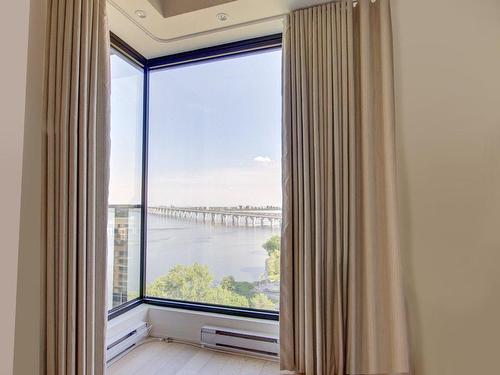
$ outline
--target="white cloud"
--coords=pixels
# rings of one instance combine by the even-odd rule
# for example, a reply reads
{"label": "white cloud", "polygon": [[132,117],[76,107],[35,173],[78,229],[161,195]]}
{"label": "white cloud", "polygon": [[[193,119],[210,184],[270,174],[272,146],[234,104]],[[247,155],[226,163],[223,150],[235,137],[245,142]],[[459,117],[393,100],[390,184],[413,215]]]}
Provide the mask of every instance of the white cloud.
{"label": "white cloud", "polygon": [[257,162],[264,163],[269,163],[273,160],[267,156],[258,156],[253,159],[253,160]]}

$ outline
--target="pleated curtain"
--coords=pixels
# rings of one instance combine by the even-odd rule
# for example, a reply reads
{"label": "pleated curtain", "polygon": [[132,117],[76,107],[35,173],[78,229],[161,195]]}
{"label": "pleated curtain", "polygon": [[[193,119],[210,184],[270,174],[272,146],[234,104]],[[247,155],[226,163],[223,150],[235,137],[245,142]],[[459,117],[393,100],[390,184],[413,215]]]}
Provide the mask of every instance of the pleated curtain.
{"label": "pleated curtain", "polygon": [[390,8],[389,0],[361,0],[355,3],[346,0],[292,12],[284,31],[283,62],[283,149],[284,221],[282,232],[280,324],[281,368],[308,375],[379,374],[409,374],[408,346],[398,231],[396,180],[393,68]]}
{"label": "pleated curtain", "polygon": [[46,276],[44,374],[105,374],[105,348],[106,304],[105,300],[107,199],[109,158],[109,98],[110,94],[109,55],[109,37],[105,15],[105,0],[48,0],[48,9],[45,106],[45,205],[44,234],[46,266]]}

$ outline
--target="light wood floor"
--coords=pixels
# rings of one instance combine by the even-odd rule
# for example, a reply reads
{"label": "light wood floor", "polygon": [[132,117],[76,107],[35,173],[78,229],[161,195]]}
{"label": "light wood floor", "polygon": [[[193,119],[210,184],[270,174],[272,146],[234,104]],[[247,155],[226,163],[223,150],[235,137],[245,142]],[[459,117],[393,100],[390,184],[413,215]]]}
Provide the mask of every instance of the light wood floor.
{"label": "light wood floor", "polygon": [[280,375],[279,363],[236,355],[217,352],[183,344],[160,342],[149,342],[136,348],[120,359],[108,368],[107,375],[133,375],[137,374],[152,375],[164,375],[168,374],[187,375],[201,374],[206,375]]}

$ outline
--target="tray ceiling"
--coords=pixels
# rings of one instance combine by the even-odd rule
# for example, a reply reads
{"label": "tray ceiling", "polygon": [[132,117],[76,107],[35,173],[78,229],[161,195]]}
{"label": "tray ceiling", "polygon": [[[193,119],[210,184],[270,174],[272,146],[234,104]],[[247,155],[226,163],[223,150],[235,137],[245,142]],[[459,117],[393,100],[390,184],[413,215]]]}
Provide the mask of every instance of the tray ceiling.
{"label": "tray ceiling", "polygon": [[[283,25],[279,16],[293,10],[322,3],[326,0],[107,0],[107,8],[110,28],[113,32],[147,58],[155,57],[245,39],[267,35],[281,32]],[[213,33],[184,38],[189,35],[217,29],[222,30]],[[224,21],[220,21],[217,16],[220,12],[226,14],[228,18]],[[235,28],[229,27],[240,24],[246,24]],[[172,38],[181,38],[176,40],[171,41]]]}

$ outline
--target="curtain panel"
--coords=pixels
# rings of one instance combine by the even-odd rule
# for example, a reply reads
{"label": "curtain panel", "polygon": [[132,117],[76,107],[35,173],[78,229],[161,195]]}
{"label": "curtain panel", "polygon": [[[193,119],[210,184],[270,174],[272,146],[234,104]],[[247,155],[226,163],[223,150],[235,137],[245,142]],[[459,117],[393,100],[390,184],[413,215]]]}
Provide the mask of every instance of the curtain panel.
{"label": "curtain panel", "polygon": [[105,374],[105,332],[107,312],[105,296],[106,284],[106,238],[109,154],[109,103],[110,89],[109,58],[109,35],[105,15],[105,0],[48,0],[48,11],[45,104],[45,198],[44,235],[46,274],[44,374]]}
{"label": "curtain panel", "polygon": [[394,104],[392,42],[389,0],[361,0],[356,3],[344,0],[293,12],[289,17],[284,33],[283,68],[283,192],[284,223],[282,230],[280,324],[281,368],[309,375],[342,374],[408,374],[409,370],[407,332],[399,248],[395,171]]}

